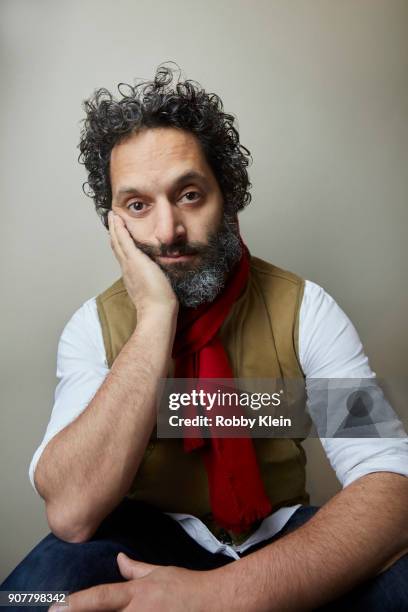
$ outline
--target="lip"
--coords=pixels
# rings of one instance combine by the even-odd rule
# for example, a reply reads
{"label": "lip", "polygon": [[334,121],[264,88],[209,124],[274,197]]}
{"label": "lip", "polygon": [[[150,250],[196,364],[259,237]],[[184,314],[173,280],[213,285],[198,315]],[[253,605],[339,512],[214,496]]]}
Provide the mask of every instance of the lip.
{"label": "lip", "polygon": [[168,256],[159,256],[157,259],[164,263],[188,261],[192,258],[196,256],[191,254],[189,255]]}

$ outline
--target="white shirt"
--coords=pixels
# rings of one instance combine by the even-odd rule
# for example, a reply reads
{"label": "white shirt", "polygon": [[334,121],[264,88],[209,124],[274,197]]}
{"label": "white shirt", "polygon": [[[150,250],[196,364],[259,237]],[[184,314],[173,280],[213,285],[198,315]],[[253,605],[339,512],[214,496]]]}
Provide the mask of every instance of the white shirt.
{"label": "white shirt", "polygon": [[[33,456],[29,470],[30,481],[35,490],[34,473],[41,454],[50,439],[76,418],[86,408],[109,371],[96,304],[96,298],[92,298],[84,303],[74,314],[63,330],[58,346],[57,365],[57,376],[59,380],[55,393],[55,400],[50,420],[43,440]],[[307,392],[313,393],[308,387],[308,380],[319,378],[358,378],[365,379],[374,378],[375,374],[371,369],[357,333],[352,323],[330,295],[314,282],[306,281],[299,317],[299,356],[302,369],[306,377]],[[347,486],[360,477],[373,472],[388,471],[408,476],[408,440],[401,424],[397,424],[401,438],[321,438],[324,450],[342,486]],[[296,505],[279,509],[264,520],[256,532],[240,545],[228,545],[219,541],[197,517],[184,514],[169,513],[199,544],[211,552],[221,552],[237,559],[238,554],[254,544],[271,537],[279,531],[300,506]]]}

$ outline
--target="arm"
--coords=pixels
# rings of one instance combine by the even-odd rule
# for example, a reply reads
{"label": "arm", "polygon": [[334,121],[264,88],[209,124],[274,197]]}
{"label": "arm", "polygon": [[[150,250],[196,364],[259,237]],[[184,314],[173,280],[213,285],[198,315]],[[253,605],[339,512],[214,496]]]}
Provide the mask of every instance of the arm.
{"label": "arm", "polygon": [[[300,528],[258,551],[219,569],[205,572],[194,572],[173,567],[156,567],[118,557],[119,568],[129,583],[97,586],[70,596],[71,610],[98,610],[109,602],[120,602],[117,607],[129,605],[129,611],[149,609],[149,601],[155,601],[156,607],[174,612],[188,608],[191,612],[206,610],[256,611],[307,610],[334,599],[385,568],[408,551],[408,529],[406,515],[408,500],[407,439],[397,437],[390,439],[322,439],[327,455],[344,489],[323,506],[313,518]],[[350,322],[331,298],[315,285],[309,283],[302,308],[300,350],[303,370],[312,378],[374,378],[356,332]]]}
{"label": "arm", "polygon": [[166,278],[157,265],[135,247],[121,222],[116,222],[117,232],[110,220],[110,228],[113,248],[121,266],[125,283],[130,297],[138,307],[138,323],[135,331],[116,359],[109,374],[85,410],[47,444],[39,460],[35,474],[36,489],[45,500],[48,520],[52,531],[59,537],[73,542],[88,539],[106,515],[114,508],[127,492],[139,466],[156,419],[155,406],[158,379],[166,377],[174,337],[178,308],[176,299]]}
{"label": "arm", "polygon": [[344,489],[323,506],[315,516],[297,530],[245,558],[218,570],[218,578],[225,586],[225,597],[230,601],[239,601],[240,605],[232,609],[259,612],[263,610],[308,610],[330,601],[351,589],[362,581],[375,575],[408,550],[408,529],[406,509],[408,505],[408,479],[400,475],[385,472],[366,475]]}
{"label": "arm", "polygon": [[157,566],[131,560],[121,553],[118,557],[119,569],[128,582],[101,585],[69,595],[69,608],[74,612],[108,609],[123,609],[140,612],[157,609],[173,612],[211,610],[215,612],[273,612],[310,610],[329,602],[347,592],[364,580],[374,576],[408,550],[408,530],[406,518],[406,508],[408,504],[408,479],[401,475],[383,472],[370,474],[359,479],[332,498],[307,523],[260,550],[215,570],[193,571],[171,566]]}

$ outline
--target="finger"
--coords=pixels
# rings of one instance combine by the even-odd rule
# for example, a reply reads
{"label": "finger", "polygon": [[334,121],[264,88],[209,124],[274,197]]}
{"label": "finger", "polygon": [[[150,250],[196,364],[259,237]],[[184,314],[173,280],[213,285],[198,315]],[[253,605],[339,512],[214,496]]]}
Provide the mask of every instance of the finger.
{"label": "finger", "polygon": [[114,213],[113,215],[115,235],[117,241],[122,255],[126,258],[130,259],[135,257],[140,259],[140,264],[148,265],[152,265],[152,261],[149,256],[140,249],[135,243],[127,227],[124,219],[118,214]]}
{"label": "finger", "polygon": [[120,262],[120,255],[118,249],[117,241],[115,235],[115,231],[113,219],[113,211],[109,211],[108,214],[108,224],[110,241],[110,245],[117,260]]}
{"label": "finger", "polygon": [[123,253],[126,258],[130,258],[136,256],[141,252],[136,246],[126,226],[125,222],[120,215],[114,213],[114,222],[115,236],[117,240],[122,253]]}
{"label": "finger", "polygon": [[149,574],[160,566],[133,560],[128,557],[123,553],[119,553],[117,557],[118,566],[123,577],[130,579],[141,578]]}
{"label": "finger", "polygon": [[53,606],[49,609],[53,612],[65,612],[69,609],[69,612],[92,612],[115,611],[123,608],[127,606],[131,600],[133,594],[130,592],[129,583],[123,583],[105,584],[77,592],[68,596],[68,606]]}
{"label": "finger", "polygon": [[115,216],[113,211],[109,211],[108,216],[108,222],[109,230],[111,241],[111,245],[115,255],[119,262],[125,258],[125,257],[120,246],[117,238],[116,229],[114,218]]}
{"label": "finger", "polygon": [[116,230],[115,217],[115,213],[111,210],[108,215],[108,221],[111,243],[114,253],[118,260],[124,259],[124,255],[120,247],[117,236]]}

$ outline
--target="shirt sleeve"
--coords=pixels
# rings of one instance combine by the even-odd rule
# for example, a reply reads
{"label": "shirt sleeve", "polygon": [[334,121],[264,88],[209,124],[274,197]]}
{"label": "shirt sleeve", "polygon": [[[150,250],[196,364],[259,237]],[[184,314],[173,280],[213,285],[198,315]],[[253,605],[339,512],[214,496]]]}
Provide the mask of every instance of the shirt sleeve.
{"label": "shirt sleeve", "polygon": [[[371,369],[358,334],[350,320],[331,296],[326,293],[324,289],[312,282],[306,280],[304,293],[299,316],[299,352],[300,362],[306,378],[307,394],[313,403],[313,379],[374,379],[376,375]],[[347,486],[360,477],[373,472],[388,471],[408,476],[408,438],[401,422],[399,420],[394,427],[395,437],[389,438],[348,438],[342,437],[320,438],[322,444],[330,463],[343,487]]]}
{"label": "shirt sleeve", "polygon": [[99,321],[95,297],[86,302],[75,313],[66,325],[59,340],[57,355],[57,373],[58,382],[55,392],[54,403],[50,419],[43,440],[35,452],[29,467],[29,477],[32,485],[35,490],[34,474],[39,459],[45,447],[53,437],[76,418],[87,406],[104,380],[109,370],[107,363],[101,327]]}

